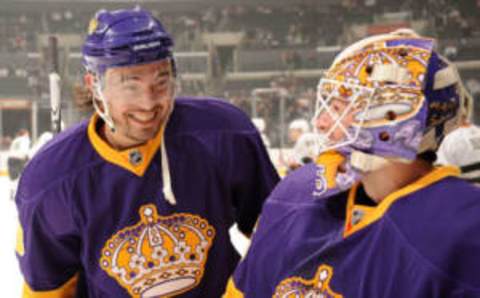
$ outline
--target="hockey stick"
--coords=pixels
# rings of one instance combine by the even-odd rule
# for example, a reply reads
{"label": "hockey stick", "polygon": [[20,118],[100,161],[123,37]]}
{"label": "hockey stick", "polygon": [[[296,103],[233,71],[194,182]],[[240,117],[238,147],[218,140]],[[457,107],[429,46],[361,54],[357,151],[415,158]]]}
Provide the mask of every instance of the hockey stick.
{"label": "hockey stick", "polygon": [[52,133],[57,134],[61,129],[61,79],[58,73],[59,66],[58,63],[58,44],[57,37],[53,36],[50,36],[48,45],[49,61],[50,66],[49,73],[50,101],[51,109],[51,121]]}

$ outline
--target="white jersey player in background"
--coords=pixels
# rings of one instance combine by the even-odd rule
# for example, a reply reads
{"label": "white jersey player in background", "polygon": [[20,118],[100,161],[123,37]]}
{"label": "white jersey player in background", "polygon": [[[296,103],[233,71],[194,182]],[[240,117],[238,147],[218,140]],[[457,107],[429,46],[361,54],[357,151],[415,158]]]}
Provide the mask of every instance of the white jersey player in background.
{"label": "white jersey player in background", "polygon": [[294,170],[299,167],[307,163],[312,162],[315,155],[314,153],[310,153],[313,144],[311,144],[315,137],[311,135],[309,122],[301,117],[290,122],[288,129],[288,134],[289,142],[293,144],[292,151],[288,156],[287,161],[287,172]]}
{"label": "white jersey player in background", "polygon": [[14,197],[18,183],[18,179],[24,166],[28,160],[28,156],[30,148],[31,142],[29,131],[25,129],[20,129],[17,133],[9,148],[7,160],[7,164],[9,177],[9,195],[12,200]]}
{"label": "white jersey player in background", "polygon": [[460,168],[461,172],[461,177],[479,186],[480,186],[480,128],[472,122],[473,100],[471,96],[467,95],[468,100],[465,102],[464,113],[463,126],[453,131],[445,137],[437,152],[437,163],[444,165],[454,165]]}
{"label": "white jersey player in background", "polygon": [[252,121],[255,126],[259,132],[263,142],[266,148],[270,148],[272,146],[268,137],[265,133],[266,125],[265,120],[262,118],[252,118]]}

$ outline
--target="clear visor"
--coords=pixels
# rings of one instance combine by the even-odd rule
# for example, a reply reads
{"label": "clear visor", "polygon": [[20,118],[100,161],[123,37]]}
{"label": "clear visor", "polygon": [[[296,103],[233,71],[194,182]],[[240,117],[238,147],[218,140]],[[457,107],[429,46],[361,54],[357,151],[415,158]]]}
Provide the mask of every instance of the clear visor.
{"label": "clear visor", "polygon": [[[153,64],[116,68],[114,73],[107,74],[102,76],[97,75],[93,88],[95,97],[102,103],[103,109],[99,107],[96,101],[94,101],[94,106],[97,112],[106,122],[112,128],[115,126],[110,115],[108,100],[111,104],[115,103],[142,105],[141,103],[152,105],[167,101],[172,101],[175,95],[176,87],[176,81],[173,75],[169,61],[166,59]],[[122,69],[128,69],[128,72],[123,72]],[[106,96],[107,92],[109,96]]]}
{"label": "clear visor", "polygon": [[135,66],[121,67],[113,68],[112,73],[101,76],[97,76],[96,89],[97,93],[103,93],[108,88],[114,96],[113,101],[136,101],[141,100],[144,96],[154,100],[162,100],[171,98],[175,90],[176,82],[172,72],[170,60],[166,59],[154,63]]}
{"label": "clear visor", "polygon": [[363,123],[365,119],[366,112],[369,108],[375,89],[358,85],[327,79],[321,79],[317,88],[317,98],[315,114],[312,120],[312,124],[314,131],[318,136],[317,140],[320,152],[326,151],[345,146],[355,142],[359,135]]}

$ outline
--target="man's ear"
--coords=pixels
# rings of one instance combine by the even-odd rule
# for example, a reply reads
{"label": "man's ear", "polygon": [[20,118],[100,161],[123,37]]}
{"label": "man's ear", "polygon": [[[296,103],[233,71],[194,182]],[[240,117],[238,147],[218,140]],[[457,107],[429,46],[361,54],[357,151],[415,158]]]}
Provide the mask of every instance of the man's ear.
{"label": "man's ear", "polygon": [[92,90],[93,88],[94,83],[95,79],[92,73],[86,73],[84,76],[84,84],[88,89]]}

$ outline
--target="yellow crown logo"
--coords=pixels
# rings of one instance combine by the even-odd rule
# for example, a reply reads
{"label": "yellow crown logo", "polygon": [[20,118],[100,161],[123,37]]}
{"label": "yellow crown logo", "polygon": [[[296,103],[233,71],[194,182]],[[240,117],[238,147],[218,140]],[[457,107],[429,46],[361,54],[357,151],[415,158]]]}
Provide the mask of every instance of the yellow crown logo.
{"label": "yellow crown logo", "polygon": [[333,269],[327,265],[321,265],[318,269],[316,275],[312,280],[308,280],[298,277],[293,277],[283,280],[276,288],[273,298],[304,298],[311,297],[334,298],[341,298],[344,296],[333,292],[330,288],[329,284],[333,274]]}
{"label": "yellow crown logo", "polygon": [[138,224],[126,228],[118,232],[109,239],[103,249],[100,264],[101,268],[105,271],[127,290],[134,297],[160,297],[173,296],[187,291],[198,285],[203,275],[208,253],[215,235],[215,229],[205,220],[198,216],[184,213],[163,217],[158,215],[156,207],[152,203],[141,207],[139,212],[141,220]]}

